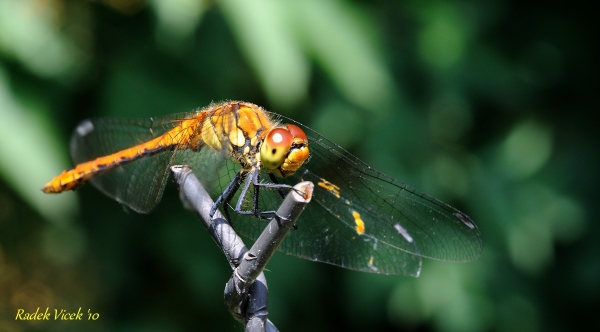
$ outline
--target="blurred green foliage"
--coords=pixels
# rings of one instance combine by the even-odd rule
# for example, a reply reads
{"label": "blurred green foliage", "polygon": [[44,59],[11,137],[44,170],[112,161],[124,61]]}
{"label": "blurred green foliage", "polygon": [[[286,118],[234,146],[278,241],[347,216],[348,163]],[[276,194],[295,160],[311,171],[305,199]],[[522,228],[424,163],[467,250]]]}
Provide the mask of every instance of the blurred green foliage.
{"label": "blurred green foliage", "polygon": [[[270,317],[282,331],[328,330],[555,331],[594,327],[595,308],[600,307],[600,228],[594,211],[598,201],[598,133],[593,114],[598,111],[598,32],[595,4],[540,4],[491,0],[414,1],[137,0],[70,1],[0,0],[0,331],[141,331],[242,330],[222,306],[222,290],[230,272],[227,264],[194,215],[183,209],[171,184],[157,210],[148,216],[129,213],[88,185],[74,193],[43,195],[38,188],[69,166],[68,136],[78,122],[91,116],[150,116],[187,111],[224,99],[247,100],[303,122],[354,153],[374,167],[462,209],[476,221],[484,234],[485,251],[477,261],[466,264],[425,261],[420,279],[368,275],[279,255],[269,263]],[[17,308],[35,311],[36,307],[100,313],[99,320],[28,322],[14,320]]]}

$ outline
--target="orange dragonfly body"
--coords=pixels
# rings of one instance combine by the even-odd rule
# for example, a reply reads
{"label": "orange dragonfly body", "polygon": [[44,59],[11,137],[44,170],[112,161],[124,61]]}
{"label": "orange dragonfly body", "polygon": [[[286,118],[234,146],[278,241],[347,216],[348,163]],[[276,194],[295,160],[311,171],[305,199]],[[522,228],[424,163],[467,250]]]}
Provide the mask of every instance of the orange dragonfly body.
{"label": "orange dragonfly body", "polygon": [[[159,153],[187,150],[197,152],[206,146],[216,151],[227,150],[233,160],[241,164],[243,169],[248,171],[252,168],[258,168],[262,165],[271,172],[283,177],[295,172],[309,156],[306,134],[295,125],[279,126],[257,105],[239,102],[230,102],[210,106],[206,109],[192,113],[173,116],[172,120],[167,120],[173,127],[155,138],[134,146],[79,164],[73,169],[64,171],[49,182],[41,190],[46,193],[58,193],[68,190],[74,190],[91,179],[114,168],[131,163],[141,158],[153,156]],[[73,142],[79,142],[96,130],[94,122],[87,120],[78,125]],[[130,200],[121,200],[118,194],[107,193],[140,212],[149,212],[154,206],[150,202],[136,201],[135,196]],[[159,186],[159,196],[154,198],[154,203],[157,203],[164,187],[164,181]],[[269,153],[260,153],[259,147],[269,149]],[[156,170],[163,173],[168,165],[164,165]],[[147,133],[152,134],[154,130],[150,127]],[[268,144],[260,144],[263,140]]]}
{"label": "orange dragonfly body", "polygon": [[[316,184],[311,201],[297,221],[298,228],[290,231],[278,249],[282,252],[303,258],[372,273],[419,276],[422,257],[451,261],[471,261],[479,256],[483,247],[480,230],[467,215],[439,200],[418,191],[399,181],[377,171],[310,128],[277,114],[268,112],[253,104],[242,102],[222,102],[198,111],[145,119],[96,119],[83,121],[76,129],[71,140],[71,154],[76,164],[75,168],[64,171],[43,187],[45,193],[57,193],[74,189],[89,181],[104,193],[138,212],[149,213],[160,200],[168,178],[170,165],[188,164],[216,200],[213,211],[220,207],[234,224],[238,233],[256,240],[264,225],[264,214],[271,214],[282,202],[283,190],[301,181],[311,181]],[[271,182],[261,182],[260,176],[268,176]],[[254,191],[247,190],[253,184]]]}

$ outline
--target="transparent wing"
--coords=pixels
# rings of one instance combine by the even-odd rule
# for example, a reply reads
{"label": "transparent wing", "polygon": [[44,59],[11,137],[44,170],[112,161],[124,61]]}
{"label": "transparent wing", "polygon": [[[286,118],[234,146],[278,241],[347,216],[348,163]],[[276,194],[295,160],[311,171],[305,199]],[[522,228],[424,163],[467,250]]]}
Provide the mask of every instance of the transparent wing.
{"label": "transparent wing", "polygon": [[[151,156],[142,157],[133,162],[116,167],[92,178],[90,182],[102,192],[138,212],[147,213],[151,211],[161,199],[168,178],[169,166],[178,163],[188,163],[198,172],[208,172],[208,169],[217,169],[216,164],[223,160],[218,153],[209,149],[202,149],[198,152],[183,150],[166,149],[161,152]],[[182,120],[195,116],[198,112],[188,112],[159,117],[145,119],[125,118],[105,118],[86,120],[79,125],[74,132],[71,139],[71,155],[75,163],[79,163],[89,161],[101,156],[106,156],[151,140],[174,128]]]}
{"label": "transparent wing", "polygon": [[[480,231],[469,217],[452,207],[432,197],[418,191],[373,169],[343,149],[312,130],[292,120],[279,116],[285,122],[292,122],[302,127],[308,136],[311,159],[291,177],[279,180],[283,183],[294,184],[302,180],[309,180],[315,183],[314,197],[297,222],[298,229],[290,231],[279,250],[285,253],[312,260],[319,261],[366,272],[387,274],[418,275],[423,257],[449,261],[469,261],[479,256],[483,246]],[[264,222],[243,218],[236,223],[238,231],[255,239]],[[262,190],[260,194],[261,210],[275,210],[282,200],[273,190]],[[235,220],[240,218],[232,215]]]}
{"label": "transparent wing", "polygon": [[[275,114],[270,114],[273,118],[282,122],[294,122],[308,134],[311,159],[294,175],[278,181],[293,185],[300,181],[309,180],[316,184],[313,199],[297,222],[298,228],[291,231],[279,248],[282,252],[303,258],[332,264],[351,269],[374,273],[406,275],[419,275],[422,257],[452,261],[467,261],[477,258],[483,249],[480,231],[469,217],[449,205],[416,190],[373,169],[349,153],[312,130],[294,121]],[[109,196],[139,212],[150,212],[161,198],[168,177],[169,165],[188,163],[216,200],[240,168],[225,152],[205,148],[198,151],[166,149],[162,152],[142,158],[103,173],[90,181]],[[148,119],[100,119],[84,121],[73,134],[71,150],[74,161],[78,163],[95,159],[148,141],[174,128],[181,120],[196,116],[196,111]],[[255,240],[266,224],[263,220],[232,213],[230,215],[238,232]],[[275,210],[283,200],[276,190],[261,189],[259,196],[260,211]],[[252,210],[252,189],[243,200],[244,210]],[[239,197],[239,191],[230,202],[234,206]],[[268,181],[267,173],[263,172],[260,179]]]}

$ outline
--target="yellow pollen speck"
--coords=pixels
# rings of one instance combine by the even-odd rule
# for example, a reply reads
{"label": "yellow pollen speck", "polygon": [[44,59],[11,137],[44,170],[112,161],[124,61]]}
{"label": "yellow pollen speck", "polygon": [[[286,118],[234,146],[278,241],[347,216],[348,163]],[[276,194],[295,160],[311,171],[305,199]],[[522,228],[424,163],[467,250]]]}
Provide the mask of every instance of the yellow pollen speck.
{"label": "yellow pollen speck", "polygon": [[365,230],[365,226],[363,221],[359,213],[355,211],[352,211],[352,214],[355,220],[356,227],[355,228],[358,235],[362,235],[363,234]]}
{"label": "yellow pollen speck", "polygon": [[329,191],[335,196],[338,198],[340,198],[340,190],[339,186],[335,185],[324,179],[320,179],[323,181],[318,183],[318,186],[323,188]]}
{"label": "yellow pollen speck", "polygon": [[374,259],[373,255],[372,257],[371,255],[368,263],[369,270],[370,269],[375,273],[379,272],[377,267],[373,265]]}

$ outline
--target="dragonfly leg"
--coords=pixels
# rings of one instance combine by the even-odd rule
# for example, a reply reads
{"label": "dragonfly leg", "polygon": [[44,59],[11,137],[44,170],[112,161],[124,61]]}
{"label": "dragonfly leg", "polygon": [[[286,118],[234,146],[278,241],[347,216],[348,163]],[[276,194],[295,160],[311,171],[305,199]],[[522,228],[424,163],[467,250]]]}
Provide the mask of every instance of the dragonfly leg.
{"label": "dragonfly leg", "polygon": [[232,190],[225,198],[223,202],[223,211],[227,220],[231,220],[231,217],[227,208],[227,206],[230,206],[230,203],[233,198],[233,197],[239,188],[241,183],[240,181],[243,181],[244,179],[243,177],[242,180],[238,181],[235,187],[235,190]]}
{"label": "dragonfly leg", "polygon": [[[215,202],[212,207],[209,215],[212,221],[213,216],[220,205],[224,203],[227,204],[229,203],[239,188],[241,183],[247,176],[249,172],[240,171],[235,176]],[[231,220],[228,212],[226,208],[223,208],[224,212],[228,220]]]}
{"label": "dragonfly leg", "polygon": [[[273,215],[277,211],[259,211],[259,188],[262,187],[276,189],[280,190],[287,189],[293,189],[293,187],[289,185],[285,184],[271,183],[260,183],[259,180],[260,168],[255,168],[249,171],[249,175],[243,187],[234,210],[236,213],[244,215],[253,215],[260,218],[264,215]],[[253,207],[251,211],[246,211],[242,210],[242,205],[251,184],[254,186]]]}
{"label": "dragonfly leg", "polygon": [[[268,173],[270,180],[275,184],[279,184],[277,180],[277,179],[273,173]],[[283,199],[285,199],[285,195],[286,195],[285,191],[281,188],[277,189],[278,192],[282,198]]]}
{"label": "dragonfly leg", "polygon": [[236,213],[246,215],[254,215],[258,217],[262,214],[271,214],[275,211],[258,211],[258,192],[256,184],[254,187],[253,208],[252,211],[246,211],[242,210],[242,205],[245,198],[249,189],[250,185],[258,181],[258,175],[261,170],[257,168],[253,168],[249,173],[249,177],[247,178],[237,202],[234,210]]}
{"label": "dragonfly leg", "polygon": [[290,185],[278,183],[278,182],[274,174],[270,173],[269,172],[269,176],[272,182],[273,183],[258,183],[258,177],[254,183],[255,186],[265,187],[266,188],[277,189],[278,192],[283,199],[285,198],[286,194],[285,189],[291,190],[290,189],[295,191],[300,195],[304,196],[306,194]]}
{"label": "dragonfly leg", "polygon": [[[268,173],[269,177],[274,184],[278,184],[278,183],[277,179],[273,173]],[[281,188],[277,189],[278,192],[282,198],[283,199],[285,199],[285,191]],[[291,227],[295,230],[299,229],[298,228],[298,226],[294,223],[295,224]]]}
{"label": "dragonfly leg", "polygon": [[[248,183],[251,179],[254,185],[254,189],[253,206],[254,215],[261,218],[268,219],[268,217],[263,217],[262,215],[267,213],[272,212],[279,218],[285,221],[287,219],[283,217],[276,214],[275,211],[265,211],[265,213],[259,211],[259,194],[260,188],[263,184],[259,182],[259,178],[260,172],[256,172],[255,178],[250,177]],[[285,192],[280,186],[277,190],[280,195],[285,199]],[[274,177],[271,177],[275,184],[279,185]],[[282,186],[287,186],[286,184]]]}

